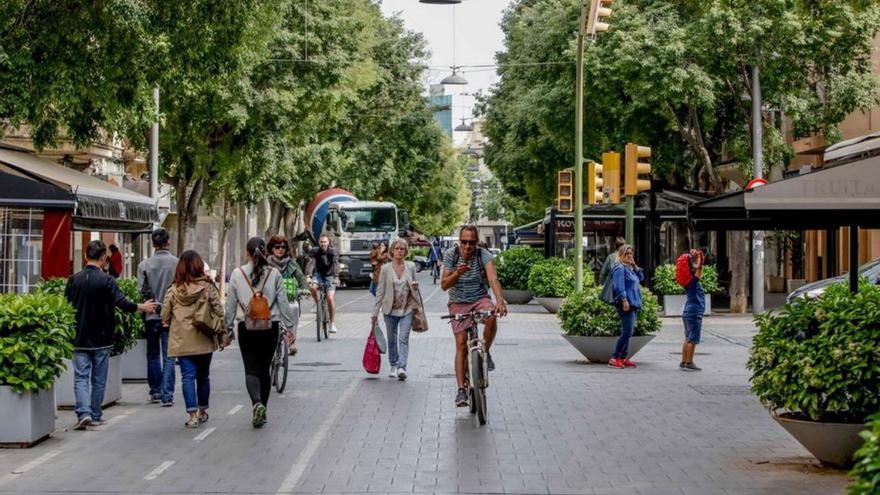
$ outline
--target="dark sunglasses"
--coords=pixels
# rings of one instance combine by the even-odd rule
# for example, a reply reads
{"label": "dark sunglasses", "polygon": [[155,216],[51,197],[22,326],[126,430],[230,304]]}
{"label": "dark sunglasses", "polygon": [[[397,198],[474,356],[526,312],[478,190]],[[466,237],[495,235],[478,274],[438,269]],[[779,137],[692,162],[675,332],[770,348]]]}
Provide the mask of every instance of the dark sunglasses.
{"label": "dark sunglasses", "polygon": [[459,242],[463,245],[476,245],[477,243],[477,241],[467,240],[462,240]]}
{"label": "dark sunglasses", "polygon": [[287,250],[290,248],[286,245],[284,245],[278,244],[280,245],[276,245],[272,248],[273,250],[278,249],[282,249]]}

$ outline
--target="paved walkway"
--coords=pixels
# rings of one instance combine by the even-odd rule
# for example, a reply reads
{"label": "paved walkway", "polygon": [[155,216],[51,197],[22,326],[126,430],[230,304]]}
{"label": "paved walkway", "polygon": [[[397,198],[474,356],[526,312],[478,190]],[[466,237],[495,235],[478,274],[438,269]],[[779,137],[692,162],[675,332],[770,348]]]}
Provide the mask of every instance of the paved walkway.
{"label": "paved walkway", "polygon": [[687,375],[677,370],[681,325],[677,319],[665,319],[663,331],[637,357],[639,369],[616,370],[588,363],[562,339],[555,318],[536,305],[520,307],[505,321],[493,354],[498,365],[489,394],[490,424],[480,428],[466,409],[453,408],[452,340],[440,317],[446,297],[425,285],[432,330],[413,337],[408,381],[399,383],[386,377],[387,361],[379,378],[368,377],[360,367],[371,299],[362,291],[341,291],[340,332],[328,342],[316,343],[311,326],[300,330],[300,354],[295,360],[286,394],[270,399],[268,424],[263,430],[252,430],[240,356],[234,349],[217,354],[212,369],[213,390],[210,422],[198,430],[185,429],[182,403],[171,410],[145,404],[146,384],[125,384],[123,403],[107,410],[109,424],[86,432],[63,430],[74,422],[73,412],[59,412],[58,430],[51,439],[30,450],[0,450],[0,493],[256,493],[525,493],[661,495],[666,494],[842,494],[848,478],[841,472],[822,468],[772,420],[749,391],[745,363],[753,328],[748,318],[725,316],[707,318],[704,344],[698,348],[697,361],[706,371]]}

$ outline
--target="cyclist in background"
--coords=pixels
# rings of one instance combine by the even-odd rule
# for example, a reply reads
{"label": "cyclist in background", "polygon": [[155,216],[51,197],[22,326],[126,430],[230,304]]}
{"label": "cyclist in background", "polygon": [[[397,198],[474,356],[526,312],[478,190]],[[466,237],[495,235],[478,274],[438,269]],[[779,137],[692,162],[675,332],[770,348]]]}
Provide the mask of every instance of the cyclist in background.
{"label": "cyclist in background", "polygon": [[[443,260],[444,269],[441,281],[441,288],[450,293],[448,306],[450,315],[469,313],[473,311],[494,311],[498,315],[503,317],[508,313],[500,284],[498,280],[493,256],[488,250],[478,247],[479,232],[475,226],[468,225],[461,228],[458,246],[454,246],[445,252]],[[455,369],[458,387],[458,391],[455,401],[457,407],[468,406],[468,398],[465,383],[465,373],[467,353],[467,329],[470,323],[466,320],[458,321],[452,320],[452,327],[456,343]],[[488,370],[494,370],[495,365],[489,352],[497,331],[497,318],[493,317],[485,320],[483,337],[486,345]],[[489,292],[490,285],[495,298],[495,303],[490,299]]]}
{"label": "cyclist in background", "polygon": [[293,329],[286,329],[288,333],[288,341],[291,355],[297,354],[296,338],[298,323],[300,316],[300,308],[297,302],[302,291],[308,291],[308,285],[305,275],[292,255],[287,238],[282,235],[273,235],[267,244],[268,250],[267,262],[272,266],[278,269],[282,275],[288,299],[297,324]]}
{"label": "cyclist in background", "polygon": [[433,270],[438,270],[439,272],[440,265],[442,262],[442,255],[438,241],[434,240],[429,250],[427,264],[434,274]]}
{"label": "cyclist in background", "polygon": [[319,247],[312,248],[309,252],[309,260],[306,270],[306,274],[309,278],[309,285],[315,304],[318,304],[318,294],[317,289],[319,285],[326,287],[329,319],[331,323],[329,333],[337,333],[337,328],[335,324],[335,291],[340,271],[339,257],[334,248],[331,246],[329,236],[321,235],[319,239]]}

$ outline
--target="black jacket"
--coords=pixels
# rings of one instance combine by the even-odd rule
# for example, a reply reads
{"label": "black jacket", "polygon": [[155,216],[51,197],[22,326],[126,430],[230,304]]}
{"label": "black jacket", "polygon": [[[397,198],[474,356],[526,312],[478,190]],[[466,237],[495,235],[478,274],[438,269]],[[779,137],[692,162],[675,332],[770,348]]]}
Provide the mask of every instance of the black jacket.
{"label": "black jacket", "polygon": [[74,345],[75,349],[96,349],[109,347],[113,346],[113,335],[116,325],[114,308],[119,307],[122,311],[133,312],[137,311],[137,304],[126,298],[119,288],[115,279],[95,266],[89,265],[82,270],[69,278],[65,292],[66,299],[76,308],[76,334]]}
{"label": "black jacket", "polygon": [[334,248],[329,247],[327,252],[322,252],[320,247],[314,247],[309,252],[309,261],[306,268],[306,275],[312,277],[316,272],[325,277],[338,277],[340,272],[339,258]]}

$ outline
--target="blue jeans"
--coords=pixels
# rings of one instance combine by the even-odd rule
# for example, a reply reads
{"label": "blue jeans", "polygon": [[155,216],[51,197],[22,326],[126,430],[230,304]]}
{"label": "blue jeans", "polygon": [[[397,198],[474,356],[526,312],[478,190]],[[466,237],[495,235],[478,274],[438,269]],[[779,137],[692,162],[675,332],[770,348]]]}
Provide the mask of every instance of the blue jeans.
{"label": "blue jeans", "polygon": [[409,338],[413,320],[413,313],[411,312],[403,316],[396,316],[388,314],[384,315],[387,333],[389,361],[391,366],[406,369],[408,357],[409,343]]}
{"label": "blue jeans", "polygon": [[639,310],[638,308],[631,308],[630,311],[623,311],[622,306],[617,306],[617,310],[621,320],[621,335],[618,337],[612,357],[618,359],[625,359],[628,354],[629,343],[633,333]]}
{"label": "blue jeans", "polygon": [[163,403],[172,402],[175,384],[175,371],[174,367],[175,359],[167,356],[169,329],[161,326],[161,320],[147,320],[144,327],[147,344],[147,357],[149,393],[152,398],[158,396]]}
{"label": "blue jeans", "polygon": [[199,410],[207,409],[209,405],[210,387],[209,371],[213,353],[196,355],[184,356],[179,357],[181,372],[182,392],[187,412],[195,412]]}
{"label": "blue jeans", "polygon": [[109,365],[110,348],[93,350],[75,350],[73,354],[74,374],[75,411],[78,419],[88,416],[93,420],[98,421],[102,419],[102,404],[105,392]]}

